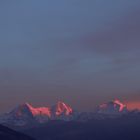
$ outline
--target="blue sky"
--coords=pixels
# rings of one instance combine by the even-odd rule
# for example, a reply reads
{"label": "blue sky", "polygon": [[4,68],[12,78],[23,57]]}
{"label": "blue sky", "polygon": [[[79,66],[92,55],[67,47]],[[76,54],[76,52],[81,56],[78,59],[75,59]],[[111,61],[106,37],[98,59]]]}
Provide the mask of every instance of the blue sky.
{"label": "blue sky", "polygon": [[92,110],[98,103],[116,98],[120,98],[122,100],[140,100],[140,90],[139,85],[140,81],[140,77],[139,73],[140,69],[140,17],[140,0],[119,0],[115,1],[109,0],[60,0],[48,0],[20,1],[16,0],[12,1],[8,0],[0,2],[0,75],[0,99],[1,111],[22,102],[31,102],[36,105],[46,105],[53,104],[58,100],[63,100],[71,104],[76,108],[86,110]]}

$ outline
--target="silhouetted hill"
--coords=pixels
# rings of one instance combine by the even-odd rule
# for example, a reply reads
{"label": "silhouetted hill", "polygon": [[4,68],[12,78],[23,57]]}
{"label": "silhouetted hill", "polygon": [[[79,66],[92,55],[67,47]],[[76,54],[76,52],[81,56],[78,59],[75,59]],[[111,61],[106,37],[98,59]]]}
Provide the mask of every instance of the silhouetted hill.
{"label": "silhouetted hill", "polygon": [[31,138],[30,137],[23,134],[10,129],[4,126],[0,125],[0,140],[35,140]]}

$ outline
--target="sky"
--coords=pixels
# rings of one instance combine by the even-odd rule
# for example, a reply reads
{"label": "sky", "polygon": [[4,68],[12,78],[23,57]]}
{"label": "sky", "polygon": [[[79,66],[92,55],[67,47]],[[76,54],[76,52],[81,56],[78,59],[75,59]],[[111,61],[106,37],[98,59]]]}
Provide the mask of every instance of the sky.
{"label": "sky", "polygon": [[16,0],[2,0],[0,3],[0,112],[6,111],[20,103],[29,102],[36,106],[43,106],[52,105],[59,101],[63,101],[69,104],[74,108],[81,110],[92,110],[99,104],[116,98],[127,103],[130,108],[140,107],[140,54],[140,0],[134,0],[66,0],[26,0],[22,1]]}

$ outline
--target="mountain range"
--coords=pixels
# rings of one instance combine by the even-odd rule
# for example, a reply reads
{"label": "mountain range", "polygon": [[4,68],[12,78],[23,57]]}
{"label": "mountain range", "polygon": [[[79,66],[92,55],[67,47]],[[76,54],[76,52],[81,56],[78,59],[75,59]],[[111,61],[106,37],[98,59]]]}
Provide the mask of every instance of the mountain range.
{"label": "mountain range", "polygon": [[[96,109],[91,112],[81,112],[75,110],[64,102],[59,102],[54,105],[50,107],[34,107],[28,103],[21,104],[16,107],[11,111],[0,116],[0,124],[5,125],[3,126],[0,125],[0,139],[4,140],[13,140],[20,139],[18,136],[21,135],[22,140],[31,140],[30,136],[31,137],[37,140],[95,140],[107,140],[105,139],[112,140],[140,140],[140,112],[137,110],[133,110],[131,111],[127,109],[127,106],[118,100],[114,100],[103,104],[99,105]],[[4,139],[3,138],[3,134],[8,136]],[[15,139],[8,139],[9,136]],[[5,132],[1,131],[4,127]],[[15,135],[11,136],[11,133]],[[8,129],[10,128],[15,130]],[[17,136],[16,138],[14,136]]]}
{"label": "mountain range", "polygon": [[81,122],[86,121],[93,119],[97,119],[114,118],[121,116],[130,112],[127,108],[127,106],[122,103],[118,100],[114,100],[100,105],[92,112],[80,112],[75,110],[65,103],[60,101],[55,105],[51,107],[34,107],[28,103],[25,103],[18,106],[8,113],[6,113],[0,116],[0,124],[2,124],[12,128],[16,127],[25,128],[33,127],[50,121],[53,120],[73,121],[77,121]]}

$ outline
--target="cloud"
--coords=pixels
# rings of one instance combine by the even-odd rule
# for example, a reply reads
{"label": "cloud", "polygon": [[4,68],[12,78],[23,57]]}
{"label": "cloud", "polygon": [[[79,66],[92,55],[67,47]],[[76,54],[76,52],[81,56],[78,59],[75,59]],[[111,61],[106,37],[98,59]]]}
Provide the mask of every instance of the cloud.
{"label": "cloud", "polygon": [[139,41],[140,33],[140,17],[139,19],[140,10],[136,10],[135,12],[130,13],[127,15],[112,23],[105,27],[105,29],[85,35],[81,40],[81,44],[83,44],[85,50],[86,50],[103,54],[112,54],[129,51],[140,51],[140,39]]}

